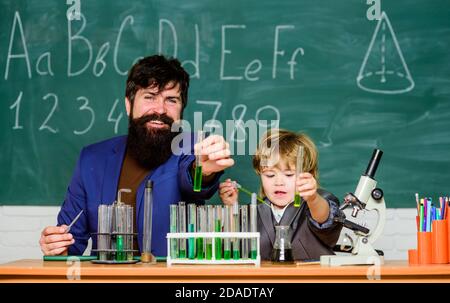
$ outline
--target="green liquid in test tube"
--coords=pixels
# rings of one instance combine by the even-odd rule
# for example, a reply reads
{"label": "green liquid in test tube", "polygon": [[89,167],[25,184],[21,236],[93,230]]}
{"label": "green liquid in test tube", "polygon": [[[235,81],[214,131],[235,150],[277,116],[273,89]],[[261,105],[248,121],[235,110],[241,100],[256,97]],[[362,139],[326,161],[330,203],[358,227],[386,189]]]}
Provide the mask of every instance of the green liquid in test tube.
{"label": "green liquid in test tube", "polygon": [[[196,193],[201,191],[202,183],[202,168],[200,160],[201,155],[200,154],[200,150],[198,150],[195,155],[195,164],[194,181],[194,185],[193,189]],[[198,131],[197,138],[197,144],[199,145],[199,149],[201,144],[203,140],[203,131]]]}
{"label": "green liquid in test tube", "polygon": [[[215,238],[215,250],[216,248],[215,256],[217,260],[222,259],[222,239],[220,238]],[[221,220],[217,220],[216,218],[215,232],[220,232],[222,231]]]}
{"label": "green liquid in test tube", "polygon": [[[189,238],[188,241],[188,258],[190,259],[194,259],[195,257],[195,238]],[[195,225],[193,224],[189,224],[188,227],[188,232],[195,232]]]}
{"label": "green liquid in test tube", "polygon": [[203,260],[204,258],[204,243],[203,238],[197,238],[197,259],[199,260]]}
{"label": "green liquid in test tube", "polygon": [[[224,231],[226,232],[230,232],[231,230],[230,220],[231,212],[231,206],[225,204],[224,209],[223,219],[224,225]],[[229,238],[224,238],[224,249],[223,256],[225,260],[229,260],[231,257],[231,239]]]}
{"label": "green liquid in test tube", "polygon": [[[206,232],[206,211],[205,206],[201,205],[197,207],[197,231],[200,232]],[[200,238],[196,238],[197,250],[197,258],[198,260],[202,260],[205,258],[204,239],[199,237]]]}
{"label": "green liquid in test tube", "polygon": [[118,235],[116,239],[116,249],[117,253],[116,260],[119,261],[124,261],[125,259],[123,249],[124,242],[123,241],[123,237],[122,235]]}
{"label": "green liquid in test tube", "polygon": [[211,260],[212,258],[212,243],[208,243],[207,241],[206,248],[206,258],[207,260]]}
{"label": "green liquid in test tube", "polygon": [[[298,178],[298,177],[303,171],[303,163],[304,151],[304,147],[299,145],[297,153],[296,166],[296,182]],[[294,206],[299,208],[302,202],[302,199],[297,190],[295,193],[294,202]]]}

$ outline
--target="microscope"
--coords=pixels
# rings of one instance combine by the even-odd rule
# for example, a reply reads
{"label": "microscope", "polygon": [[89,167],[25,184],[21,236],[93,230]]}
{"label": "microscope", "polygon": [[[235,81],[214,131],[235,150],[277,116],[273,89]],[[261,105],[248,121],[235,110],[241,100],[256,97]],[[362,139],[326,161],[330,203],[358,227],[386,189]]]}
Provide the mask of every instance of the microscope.
{"label": "microscope", "polygon": [[[325,255],[320,258],[321,265],[333,266],[348,265],[371,265],[373,264],[380,265],[384,263],[384,257],[377,252],[372,246],[381,234],[385,225],[386,213],[386,207],[382,190],[376,187],[377,183],[374,178],[379,163],[383,152],[375,148],[365,173],[361,176],[358,184],[355,193],[348,193],[345,197],[339,213],[333,220],[354,231],[356,238],[352,245],[351,255]],[[378,213],[376,227],[371,231],[367,228],[348,220],[342,210],[352,207],[351,217],[356,218],[361,210],[371,211],[374,210]]]}

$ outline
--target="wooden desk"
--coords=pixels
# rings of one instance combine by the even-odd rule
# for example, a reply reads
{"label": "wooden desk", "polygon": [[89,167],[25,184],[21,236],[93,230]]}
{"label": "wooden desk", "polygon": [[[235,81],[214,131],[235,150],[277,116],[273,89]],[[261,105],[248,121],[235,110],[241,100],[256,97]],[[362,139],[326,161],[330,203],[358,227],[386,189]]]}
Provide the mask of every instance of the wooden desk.
{"label": "wooden desk", "polygon": [[[70,281],[67,277],[68,272],[76,273],[76,267],[63,261],[21,260],[0,265],[0,283],[9,282],[141,282],[200,282],[204,283],[229,282],[375,282],[450,282],[450,264],[442,265],[421,265],[409,266],[406,261],[387,261],[378,272],[372,266],[358,266],[324,267],[318,264],[302,265],[277,265],[263,262],[260,267],[248,265],[174,265],[168,268],[163,261],[153,265],[139,263],[130,265],[106,265],[94,264],[89,261],[80,262],[79,273],[80,280]],[[373,280],[379,274],[381,280]],[[368,277],[373,277],[371,281]]]}

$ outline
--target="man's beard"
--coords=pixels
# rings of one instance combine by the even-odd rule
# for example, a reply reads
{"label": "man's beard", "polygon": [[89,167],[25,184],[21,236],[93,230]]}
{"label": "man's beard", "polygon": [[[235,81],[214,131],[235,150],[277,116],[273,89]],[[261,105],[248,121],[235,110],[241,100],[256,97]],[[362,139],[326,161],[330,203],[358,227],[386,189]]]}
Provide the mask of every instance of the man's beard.
{"label": "man's beard", "polygon": [[[137,161],[140,166],[150,170],[155,168],[167,161],[171,157],[172,153],[171,147],[172,139],[180,132],[172,132],[171,127],[174,120],[165,114],[152,114],[133,119],[131,112],[129,122],[127,144],[128,153]],[[168,128],[149,128],[145,125],[151,121],[160,121],[168,125]]]}

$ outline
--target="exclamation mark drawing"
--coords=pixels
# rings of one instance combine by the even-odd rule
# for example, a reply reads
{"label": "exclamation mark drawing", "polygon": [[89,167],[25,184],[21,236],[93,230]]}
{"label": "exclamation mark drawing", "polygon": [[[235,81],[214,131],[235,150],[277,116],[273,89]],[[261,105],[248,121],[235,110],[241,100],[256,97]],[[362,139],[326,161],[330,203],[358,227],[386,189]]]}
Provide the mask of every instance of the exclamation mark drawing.
{"label": "exclamation mark drawing", "polygon": [[357,80],[357,85],[362,89],[369,92],[384,94],[401,94],[412,90],[415,85],[405,61],[396,37],[390,22],[385,12],[383,12],[378,22],[368,49],[358,75]]}

